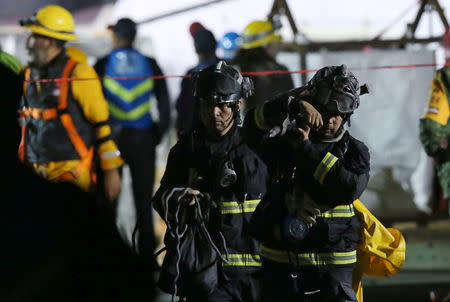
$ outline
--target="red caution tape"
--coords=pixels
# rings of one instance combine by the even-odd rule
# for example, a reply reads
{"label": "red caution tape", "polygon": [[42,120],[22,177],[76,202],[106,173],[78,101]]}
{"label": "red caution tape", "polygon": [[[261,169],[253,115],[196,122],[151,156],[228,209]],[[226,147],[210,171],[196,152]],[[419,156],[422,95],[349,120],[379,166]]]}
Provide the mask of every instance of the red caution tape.
{"label": "red caution tape", "polygon": [[[188,74],[183,76],[179,75],[165,75],[153,76],[143,77],[145,76],[137,77],[113,77],[93,78],[63,78],[47,79],[25,80],[28,82],[60,82],[69,81],[67,82],[76,81],[103,80],[103,79],[126,80],[156,79],[179,78],[190,78],[192,74]],[[373,66],[361,68],[349,68],[349,70],[369,70],[392,69],[407,69],[416,68],[435,67],[439,64],[408,64],[406,65],[395,65]],[[306,73],[315,72],[320,69],[305,69],[303,70],[292,71],[286,70],[273,70],[253,72],[242,72],[243,75],[250,76],[275,75],[276,74],[302,74]],[[445,66],[450,66],[450,62],[443,65]]]}

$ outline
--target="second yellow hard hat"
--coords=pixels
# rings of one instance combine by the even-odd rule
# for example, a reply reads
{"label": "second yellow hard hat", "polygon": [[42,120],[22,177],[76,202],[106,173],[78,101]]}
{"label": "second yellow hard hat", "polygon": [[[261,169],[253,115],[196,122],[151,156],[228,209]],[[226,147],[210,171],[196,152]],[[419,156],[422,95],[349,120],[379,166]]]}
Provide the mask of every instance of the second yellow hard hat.
{"label": "second yellow hard hat", "polygon": [[265,21],[253,21],[246,26],[242,35],[243,43],[240,48],[246,49],[250,49],[260,47],[272,42],[280,41],[282,39],[281,35],[275,33],[275,30],[271,22]]}

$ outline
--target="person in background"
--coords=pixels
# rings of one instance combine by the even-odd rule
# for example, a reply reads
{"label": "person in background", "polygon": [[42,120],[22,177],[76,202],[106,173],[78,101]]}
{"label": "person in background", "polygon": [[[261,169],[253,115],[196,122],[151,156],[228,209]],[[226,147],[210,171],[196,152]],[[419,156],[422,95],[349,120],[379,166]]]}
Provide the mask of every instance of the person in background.
{"label": "person in background", "polygon": [[108,200],[116,200],[122,187],[118,169],[123,163],[120,153],[111,137],[111,130],[108,124],[108,111],[99,80],[80,81],[40,82],[41,79],[76,78],[98,78],[92,66],[71,59],[66,53],[65,42],[78,40],[74,33],[74,23],[72,15],[63,7],[55,5],[48,5],[38,10],[32,17],[21,20],[20,24],[32,32],[26,40],[26,46],[30,56],[30,61],[24,72],[26,80],[21,104],[22,140],[19,149],[20,158],[40,175],[49,180],[57,182],[66,181],[73,182],[85,191],[93,190],[95,182],[92,166],[95,151],[98,155],[102,172],[104,176],[103,188]]}
{"label": "person in background", "polygon": [[421,116],[419,127],[419,137],[426,153],[434,159],[436,167],[439,184],[441,189],[439,205],[433,207],[438,211],[448,216],[449,201],[450,197],[450,148],[449,144],[450,132],[450,122],[449,124],[450,111],[450,29],[447,27],[443,42],[446,58],[447,65],[437,71],[435,76],[431,83],[431,90],[425,113]]}
{"label": "person in background", "polygon": [[[242,35],[242,41],[241,48],[230,64],[238,66],[242,72],[251,72],[277,70],[282,70],[287,71],[287,68],[276,61],[276,55],[278,51],[278,44],[282,37],[276,33],[276,29],[270,21],[253,21],[246,26]],[[253,108],[261,104],[277,94],[288,90],[294,88],[294,85],[290,74],[276,74],[274,75],[253,76],[252,79],[255,85],[255,94],[249,98],[244,109],[244,113]]]}
{"label": "person in background", "polygon": [[[116,24],[110,27],[113,34],[113,50],[105,57],[98,60],[94,67],[102,80],[104,94],[109,106],[110,120],[113,131],[113,136],[125,161],[129,166],[131,174],[134,201],[139,222],[146,226],[139,232],[138,243],[139,253],[149,262],[149,266],[154,267],[153,256],[155,245],[153,225],[153,217],[150,212],[144,217],[140,217],[146,206],[151,200],[153,190],[155,174],[156,146],[160,143],[161,139],[168,129],[170,122],[170,108],[168,91],[165,79],[153,79],[148,77],[164,75],[154,58],[146,57],[133,47],[137,31],[136,23],[127,17],[118,20]],[[151,101],[155,97],[157,102],[159,114],[159,122],[154,121],[151,112]],[[117,80],[103,77],[143,77],[140,79]]]}
{"label": "person in background", "polygon": [[141,262],[131,253],[118,234],[114,223],[106,213],[95,201],[92,195],[83,191],[70,183],[54,183],[42,178],[35,174],[32,167],[24,165],[19,161],[17,150],[21,135],[17,121],[20,98],[22,97],[23,79],[8,66],[0,63],[0,88],[3,92],[0,103],[2,138],[2,146],[0,155],[4,162],[0,176],[0,201],[2,208],[0,215],[0,241],[9,248],[3,250],[0,262],[2,269],[2,285],[0,289],[1,302],[78,301],[96,302],[101,301],[153,301],[155,293],[154,283],[148,281],[143,271]]}
{"label": "person in background", "polygon": [[[198,57],[198,64],[186,72],[186,74],[191,74],[209,66],[217,64],[219,59],[216,55],[217,42],[212,32],[206,29],[199,22],[193,22],[190,27],[190,33],[193,38],[195,50]],[[195,99],[193,93],[192,80],[189,78],[183,78],[181,85],[181,90],[176,102],[177,117],[176,124],[177,132],[179,137],[184,133],[195,127],[194,122],[199,119],[193,117],[199,115],[195,110]]]}

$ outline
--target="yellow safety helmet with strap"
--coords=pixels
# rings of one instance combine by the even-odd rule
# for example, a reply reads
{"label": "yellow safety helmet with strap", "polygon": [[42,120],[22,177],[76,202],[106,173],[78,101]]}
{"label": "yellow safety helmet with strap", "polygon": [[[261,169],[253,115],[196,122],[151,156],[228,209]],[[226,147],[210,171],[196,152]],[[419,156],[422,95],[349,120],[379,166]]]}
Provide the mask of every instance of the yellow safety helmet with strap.
{"label": "yellow safety helmet with strap", "polygon": [[77,38],[74,33],[74,21],[70,12],[61,6],[55,5],[47,5],[40,9],[30,18],[20,20],[20,25],[25,27],[35,33],[44,36],[60,40],[69,41],[75,41]]}
{"label": "yellow safety helmet with strap", "polygon": [[242,36],[243,44],[242,42],[241,48],[246,49],[251,49],[263,46],[268,44],[268,43],[280,41],[282,38],[280,35],[275,33],[275,30],[271,22],[265,21],[253,21],[247,25]]}

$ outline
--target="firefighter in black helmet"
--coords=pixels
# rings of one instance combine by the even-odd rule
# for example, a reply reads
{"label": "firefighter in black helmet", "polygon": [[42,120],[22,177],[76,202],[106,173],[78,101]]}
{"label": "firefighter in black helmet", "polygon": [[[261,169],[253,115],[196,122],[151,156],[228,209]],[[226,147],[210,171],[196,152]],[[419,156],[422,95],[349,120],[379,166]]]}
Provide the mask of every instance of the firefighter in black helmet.
{"label": "firefighter in black helmet", "polygon": [[[260,272],[259,244],[248,234],[248,227],[252,214],[265,192],[268,175],[266,166],[256,153],[246,145],[241,134],[240,119],[240,104],[252,93],[252,83],[250,79],[241,75],[236,69],[228,65],[222,60],[218,64],[208,67],[194,75],[194,92],[199,108],[199,122],[193,131],[184,134],[170,152],[165,173],[161,181],[161,185],[154,198],[154,207],[161,215],[165,215],[164,210],[178,203],[182,203],[186,211],[194,202],[193,196],[209,195],[212,202],[208,227],[211,235],[227,261],[218,263],[218,276],[212,276],[210,280],[202,280],[202,276],[180,270],[179,285],[177,294],[187,297],[188,301],[255,301],[259,299],[260,288],[256,275]],[[165,291],[171,291],[170,261],[166,257],[163,264],[159,285]],[[176,195],[168,201],[168,206],[164,207],[165,199],[175,187],[189,188],[182,197]],[[209,283],[218,278],[217,286],[208,291],[202,291],[202,284]],[[226,244],[221,246],[218,231],[223,234]],[[199,262],[203,259],[191,259]],[[186,255],[182,249],[181,255]]]}
{"label": "firefighter in black helmet", "polygon": [[355,293],[352,289],[352,273],[356,258],[355,246],[359,239],[360,224],[355,214],[353,203],[362,193],[366,187],[369,179],[370,158],[368,150],[364,143],[352,137],[344,126],[360,103],[359,95],[368,92],[365,85],[360,87],[357,78],[342,65],[321,68],[306,86],[289,91],[251,111],[246,115],[244,128],[254,144],[265,140],[263,147],[259,146],[262,158],[268,158],[273,183],[252,217],[251,232],[262,244],[261,255],[263,263],[263,301],[356,301]]}

